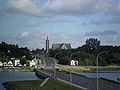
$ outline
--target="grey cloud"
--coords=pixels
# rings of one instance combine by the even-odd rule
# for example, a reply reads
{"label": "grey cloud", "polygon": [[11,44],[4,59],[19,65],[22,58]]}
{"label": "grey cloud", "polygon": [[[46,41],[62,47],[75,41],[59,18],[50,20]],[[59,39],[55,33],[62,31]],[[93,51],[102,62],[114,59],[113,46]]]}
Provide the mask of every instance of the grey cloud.
{"label": "grey cloud", "polygon": [[120,35],[119,34],[117,35],[113,35],[100,37],[99,38],[102,44],[111,45],[120,45]]}
{"label": "grey cloud", "polygon": [[98,38],[101,42],[101,44],[112,45],[120,45],[120,34],[115,31],[111,30],[103,31],[99,31],[95,30],[97,31],[93,31],[85,34],[85,37],[89,38],[93,37],[91,38]]}
{"label": "grey cloud", "polygon": [[37,21],[32,23],[32,24],[26,26],[29,27],[34,27],[39,26],[43,24],[46,24],[57,23],[55,24],[60,23],[78,23],[76,21],[64,19],[54,19],[56,20],[43,21]]}
{"label": "grey cloud", "polygon": [[7,14],[11,13],[12,14],[17,14],[15,13],[24,14],[30,16],[38,17],[45,16],[62,16],[60,15],[65,16],[78,16],[89,15],[97,13],[104,12],[109,14],[116,13],[119,15],[120,13],[120,3],[119,1],[111,0],[48,0],[50,1],[43,4],[44,5],[39,5],[37,4],[38,0],[8,0],[5,4],[0,6],[0,12],[6,13]]}
{"label": "grey cloud", "polygon": [[87,23],[83,23],[80,25],[97,25],[110,24],[120,24],[120,17],[116,17],[108,20],[94,20]]}
{"label": "grey cloud", "polygon": [[97,30],[99,31],[95,30],[97,31],[94,31],[90,32],[84,34],[87,36],[104,36],[109,35],[107,36],[112,35],[116,35],[117,33],[118,32],[111,30],[101,31]]}
{"label": "grey cloud", "polygon": [[108,21],[107,23],[110,24],[120,24],[120,17],[115,17],[117,18],[114,18]]}

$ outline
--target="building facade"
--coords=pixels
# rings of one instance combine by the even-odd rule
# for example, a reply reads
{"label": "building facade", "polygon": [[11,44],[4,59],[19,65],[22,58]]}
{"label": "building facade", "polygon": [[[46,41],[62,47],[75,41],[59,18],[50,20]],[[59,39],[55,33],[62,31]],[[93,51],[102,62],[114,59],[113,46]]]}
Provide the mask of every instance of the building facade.
{"label": "building facade", "polygon": [[71,60],[70,65],[75,66],[79,65],[78,64],[78,60]]}
{"label": "building facade", "polygon": [[15,59],[14,62],[14,66],[22,66],[20,63],[20,59]]}

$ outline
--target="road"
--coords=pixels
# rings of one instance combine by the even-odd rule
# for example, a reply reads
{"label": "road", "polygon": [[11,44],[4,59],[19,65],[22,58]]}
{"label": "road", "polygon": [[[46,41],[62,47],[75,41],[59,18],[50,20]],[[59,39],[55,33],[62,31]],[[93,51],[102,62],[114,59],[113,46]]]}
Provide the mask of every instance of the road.
{"label": "road", "polygon": [[50,57],[46,55],[45,58],[45,60],[46,64],[45,69],[54,69],[54,68],[56,64],[55,60]]}
{"label": "road", "polygon": [[[55,68],[54,70],[55,63],[54,60],[47,56],[45,58],[46,63],[46,67],[45,67],[44,71],[49,74],[56,77],[57,78],[61,79],[65,81],[67,81],[79,86],[86,88],[90,90],[97,90],[96,79],[87,78],[87,77],[73,73],[72,71],[71,76],[71,81],[70,78],[70,72],[63,71],[59,71],[58,69],[58,72]],[[99,90],[120,90],[120,86],[117,86],[113,85],[103,82],[99,81]]]}

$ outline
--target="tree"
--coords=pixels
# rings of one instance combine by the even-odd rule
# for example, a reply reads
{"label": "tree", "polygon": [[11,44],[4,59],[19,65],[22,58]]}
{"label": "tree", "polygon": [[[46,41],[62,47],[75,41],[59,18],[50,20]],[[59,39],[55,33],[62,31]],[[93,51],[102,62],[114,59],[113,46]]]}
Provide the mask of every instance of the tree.
{"label": "tree", "polygon": [[42,49],[38,49],[38,47],[36,50],[32,50],[32,51],[34,54],[38,54],[38,53],[42,52]]}
{"label": "tree", "polygon": [[27,59],[26,66],[30,66],[30,63]]}
{"label": "tree", "polygon": [[28,59],[30,56],[30,51],[27,47],[23,48],[24,47],[19,48],[17,43],[16,45],[13,44],[8,44],[4,42],[0,43],[0,52],[4,52],[7,57],[14,58],[20,58],[25,55]]}
{"label": "tree", "polygon": [[9,56],[8,58],[4,52],[0,52],[0,60],[3,64],[3,62],[7,62],[9,60]]}
{"label": "tree", "polygon": [[111,56],[112,56],[112,60],[113,64],[119,64],[120,66],[120,53],[112,53]]}
{"label": "tree", "polygon": [[21,58],[20,62],[22,65],[27,64],[27,58],[26,57],[22,57],[22,60]]}
{"label": "tree", "polygon": [[92,66],[94,62],[90,59],[85,59],[85,65],[90,66],[91,64]]}
{"label": "tree", "polygon": [[88,52],[96,54],[94,53],[98,53],[100,46],[100,41],[96,39],[92,38],[86,40],[86,45]]}
{"label": "tree", "polygon": [[70,58],[67,56],[65,56],[61,58],[61,61],[60,59],[58,63],[61,64],[68,65],[70,62]]}

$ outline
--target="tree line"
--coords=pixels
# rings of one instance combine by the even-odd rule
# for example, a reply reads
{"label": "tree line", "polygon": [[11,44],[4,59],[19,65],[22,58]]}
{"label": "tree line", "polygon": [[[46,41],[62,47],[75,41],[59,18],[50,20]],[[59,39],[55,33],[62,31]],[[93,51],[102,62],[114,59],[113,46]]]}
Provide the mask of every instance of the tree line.
{"label": "tree line", "polygon": [[21,64],[23,65],[27,63],[27,60],[33,59],[32,58],[31,54],[30,56],[31,51],[26,47],[22,48],[24,47],[19,47],[17,43],[16,45],[14,44],[8,44],[5,42],[1,42],[0,45],[0,60],[3,64],[3,62],[8,62],[9,60],[13,60],[10,58],[15,58],[16,59],[17,58],[21,60]]}
{"label": "tree line", "polygon": [[[68,65],[70,64],[70,60],[73,59],[77,60],[79,61],[79,65],[83,65],[83,66],[87,65],[88,66],[92,66],[96,65],[96,58],[99,53],[103,51],[109,51],[106,53],[104,53],[100,55],[98,59],[99,59],[99,65],[120,65],[120,46],[104,46],[100,45],[100,41],[95,40],[91,39],[87,40],[86,39],[86,44],[78,47],[79,48],[71,49],[56,49],[54,50],[50,49],[48,55],[49,53],[49,56],[57,59],[59,64]],[[1,42],[0,45],[0,61],[2,62],[6,62],[10,60],[12,59],[10,58],[18,58],[20,59],[22,64],[28,63],[27,62],[27,60],[31,60],[35,57],[32,57],[33,54],[36,54],[44,51],[44,49],[38,49],[30,51],[27,47],[19,47],[17,43],[16,45],[14,44],[8,44],[4,42]]]}
{"label": "tree line", "polygon": [[[99,41],[96,39],[91,38],[93,39],[88,39],[86,40],[86,44],[78,47],[79,48],[73,49],[60,49],[52,50],[52,48],[49,52],[49,55],[52,57],[57,59],[59,64],[69,65],[70,63],[70,59],[75,59],[79,61],[79,65],[83,65],[92,66],[96,65],[96,58],[99,53],[103,51],[108,51],[105,53],[103,53],[98,57],[99,61],[99,65],[103,66],[108,65],[120,65],[120,46],[102,46],[100,45],[100,41]],[[79,52],[77,53],[74,52]]]}

